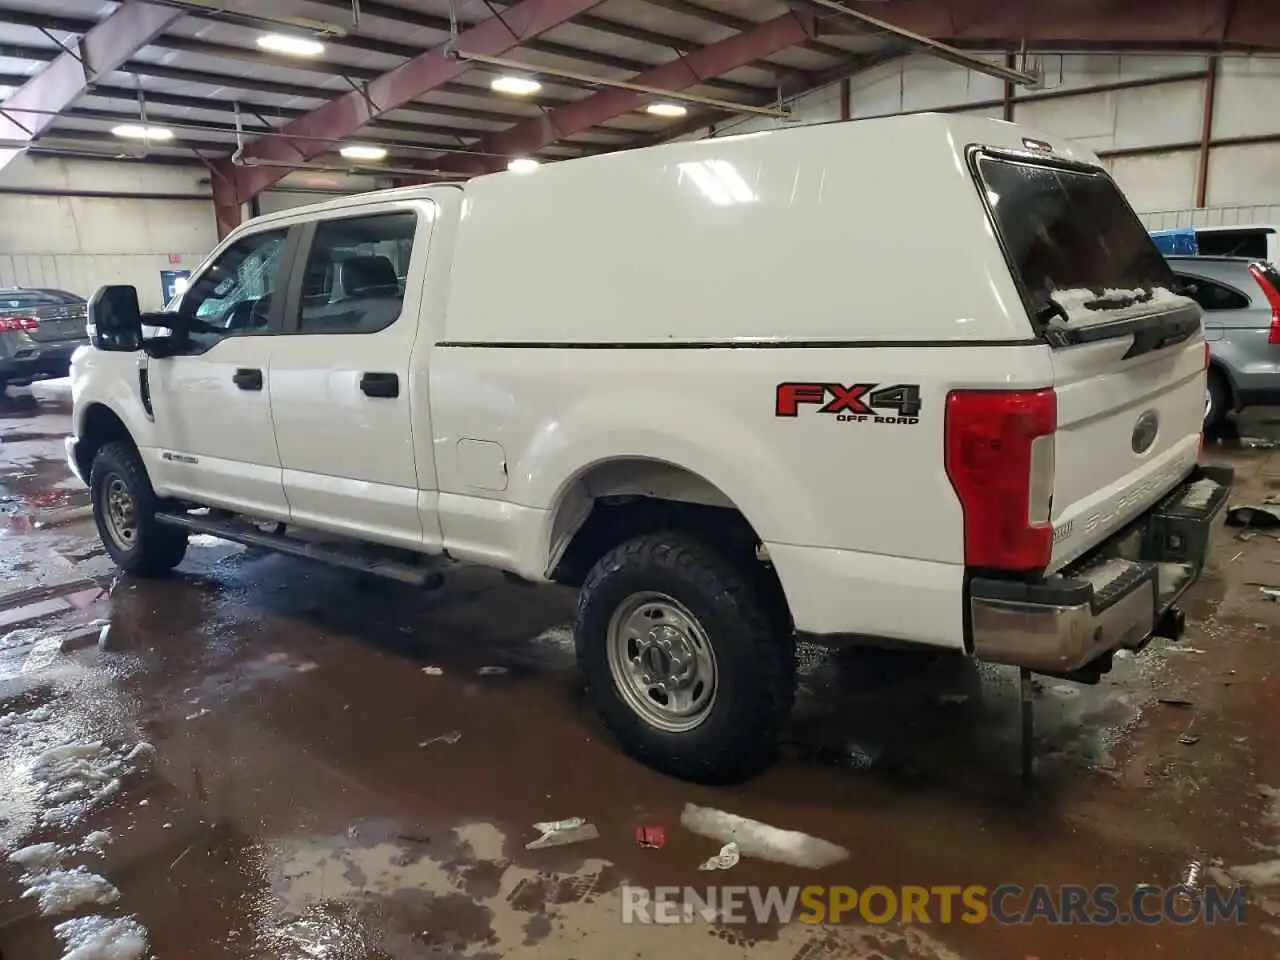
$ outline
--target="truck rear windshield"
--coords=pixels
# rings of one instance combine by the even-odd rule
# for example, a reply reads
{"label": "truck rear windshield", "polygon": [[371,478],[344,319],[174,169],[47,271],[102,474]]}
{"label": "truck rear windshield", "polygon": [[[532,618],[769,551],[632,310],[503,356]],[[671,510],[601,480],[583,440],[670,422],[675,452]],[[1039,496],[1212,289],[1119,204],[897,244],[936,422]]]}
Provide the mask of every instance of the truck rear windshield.
{"label": "truck rear windshield", "polygon": [[981,155],[976,167],[1010,264],[1025,293],[1032,316],[1042,321],[1059,314],[1065,320],[1089,321],[1091,312],[1132,306],[1168,295],[1177,286],[1170,269],[1148,233],[1106,174]]}

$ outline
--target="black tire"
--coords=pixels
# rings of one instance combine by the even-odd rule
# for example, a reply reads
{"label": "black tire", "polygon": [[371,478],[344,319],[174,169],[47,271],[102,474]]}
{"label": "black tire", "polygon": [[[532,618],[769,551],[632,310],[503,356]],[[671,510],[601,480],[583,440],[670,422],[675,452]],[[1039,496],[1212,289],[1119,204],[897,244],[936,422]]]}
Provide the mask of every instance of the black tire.
{"label": "black tire", "polygon": [[1225,375],[1215,367],[1210,367],[1207,377],[1207,386],[1208,396],[1204,427],[1207,432],[1219,427],[1233,408],[1233,403],[1230,385]]}
{"label": "black tire", "polygon": [[[143,577],[160,577],[168,574],[183,560],[187,547],[187,534],[180,528],[165,526],[156,522],[157,499],[138,451],[129,442],[114,442],[103,445],[97,452],[91,466],[90,485],[94,517],[102,543],[115,563],[124,571]],[[135,520],[132,541],[124,544],[114,535],[107,514],[108,491],[116,480],[121,481],[126,492],[132,499]]]}
{"label": "black tire", "polygon": [[[578,662],[592,702],[606,726],[627,752],[652,768],[685,780],[703,783],[739,782],[763,770],[776,758],[779,738],[790,716],[796,689],[796,652],[789,621],[774,614],[760,588],[761,576],[744,561],[736,565],[699,541],[680,533],[660,532],[637,537],[613,549],[594,566],[579,592],[575,636]],[[691,614],[711,645],[716,665],[714,698],[702,722],[687,731],[671,732],[654,725],[628,703],[611,670],[608,651],[611,618],[629,599],[640,593],[661,594],[674,600]]]}

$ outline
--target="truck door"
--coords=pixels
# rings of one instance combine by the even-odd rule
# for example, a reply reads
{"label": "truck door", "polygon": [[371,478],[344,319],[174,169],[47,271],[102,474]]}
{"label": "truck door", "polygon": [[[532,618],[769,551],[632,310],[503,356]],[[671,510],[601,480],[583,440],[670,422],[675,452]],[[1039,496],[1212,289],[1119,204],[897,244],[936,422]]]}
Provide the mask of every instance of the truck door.
{"label": "truck door", "polygon": [[156,469],[158,486],[177,496],[266,517],[286,519],[288,514],[266,380],[272,346],[277,340],[282,303],[276,296],[292,248],[289,228],[280,227],[247,234],[226,249],[196,277],[181,300],[180,311],[195,321],[178,354],[149,360],[146,372],[160,442]]}
{"label": "truck door", "polygon": [[405,280],[423,274],[433,221],[431,202],[418,200],[372,212],[338,212],[307,227],[288,299],[283,335],[270,367],[269,390],[284,481],[292,522],[372,541],[414,548],[440,543],[438,528],[424,531],[422,516],[435,518],[434,508],[420,510],[420,499],[434,502],[435,472],[429,421],[427,379],[415,380],[413,361],[423,284]]}

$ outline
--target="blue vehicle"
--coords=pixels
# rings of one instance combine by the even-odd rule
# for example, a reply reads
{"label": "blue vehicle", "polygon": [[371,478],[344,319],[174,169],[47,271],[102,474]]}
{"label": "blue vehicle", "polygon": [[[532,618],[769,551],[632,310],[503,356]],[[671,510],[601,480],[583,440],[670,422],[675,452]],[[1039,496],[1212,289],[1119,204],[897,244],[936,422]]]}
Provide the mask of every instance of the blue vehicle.
{"label": "blue vehicle", "polygon": [[1196,228],[1187,227],[1163,230],[1151,231],[1151,235],[1161,253],[1166,256],[1197,256],[1200,252]]}

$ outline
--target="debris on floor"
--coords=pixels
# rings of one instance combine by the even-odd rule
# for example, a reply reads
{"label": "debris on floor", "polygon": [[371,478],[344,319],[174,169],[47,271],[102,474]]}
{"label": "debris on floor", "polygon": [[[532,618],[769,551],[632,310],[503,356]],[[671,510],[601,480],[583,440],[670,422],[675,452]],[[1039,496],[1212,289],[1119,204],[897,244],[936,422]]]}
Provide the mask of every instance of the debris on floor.
{"label": "debris on floor", "polygon": [[730,842],[723,845],[719,853],[703,862],[698,869],[704,871],[729,870],[740,862],[740,848],[736,842]]}
{"label": "debris on floor", "polygon": [[432,666],[427,666],[422,668],[422,673],[423,673],[429,676],[442,676],[444,672],[440,667]]}
{"label": "debris on floor", "polygon": [[556,821],[534,823],[533,827],[541,833],[540,837],[526,845],[526,850],[535,850],[567,845],[600,838],[596,827],[579,816]]}
{"label": "debris on floor", "polygon": [[1184,709],[1190,708],[1194,706],[1194,702],[1186,698],[1174,697],[1158,697],[1156,702],[1162,705],[1167,706]]}
{"label": "debris on floor", "polygon": [[475,671],[478,676],[492,676],[503,675],[508,672],[507,668],[502,666],[482,666]]}
{"label": "debris on floor", "polygon": [[460,731],[454,731],[433,737],[418,744],[419,747],[425,747],[437,743],[453,744],[458,742],[461,737]]}
{"label": "debris on floor", "polygon": [[693,833],[724,843],[735,842],[742,855],[793,866],[817,869],[845,860],[850,856],[848,850],[835,844],[801,832],[782,829],[751,819],[719,810],[688,803],[682,813],[681,824]]}
{"label": "debris on floor", "polygon": [[1267,529],[1280,526],[1280,506],[1274,506],[1269,503],[1257,504],[1259,505],[1247,504],[1234,507],[1229,510],[1226,519],[1228,525],[1236,527],[1249,527]]}

